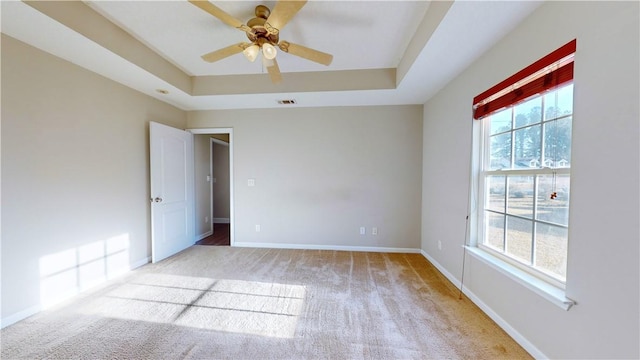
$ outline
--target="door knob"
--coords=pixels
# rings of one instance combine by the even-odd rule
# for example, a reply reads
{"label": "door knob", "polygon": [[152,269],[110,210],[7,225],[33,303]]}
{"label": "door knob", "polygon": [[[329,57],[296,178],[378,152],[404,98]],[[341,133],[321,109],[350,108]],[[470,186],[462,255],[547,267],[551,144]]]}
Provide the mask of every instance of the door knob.
{"label": "door knob", "polygon": [[157,197],[152,200],[157,203],[164,201],[163,200],[163,199],[159,197]]}

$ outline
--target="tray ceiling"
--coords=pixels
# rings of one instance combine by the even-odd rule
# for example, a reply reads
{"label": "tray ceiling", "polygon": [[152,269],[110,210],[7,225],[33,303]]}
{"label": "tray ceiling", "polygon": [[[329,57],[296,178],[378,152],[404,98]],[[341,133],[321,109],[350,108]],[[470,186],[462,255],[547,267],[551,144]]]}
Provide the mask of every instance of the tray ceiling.
{"label": "tray ceiling", "polygon": [[[512,29],[538,6],[539,2],[429,1],[309,1],[280,33],[280,40],[285,40],[332,54],[335,58],[329,67],[281,52],[276,55],[284,81],[277,85],[271,83],[260,61],[250,63],[240,53],[214,63],[205,62],[199,56],[217,49],[247,40],[244,33],[227,25],[186,1],[88,1],[83,3],[2,1],[1,6],[3,33],[157,98],[186,110],[279,107],[277,100],[295,98],[297,106],[333,106],[399,104],[422,104]],[[276,1],[212,1],[219,7],[236,18],[245,21],[254,16],[255,5],[264,4],[272,9]],[[156,90],[167,90],[166,95]]]}

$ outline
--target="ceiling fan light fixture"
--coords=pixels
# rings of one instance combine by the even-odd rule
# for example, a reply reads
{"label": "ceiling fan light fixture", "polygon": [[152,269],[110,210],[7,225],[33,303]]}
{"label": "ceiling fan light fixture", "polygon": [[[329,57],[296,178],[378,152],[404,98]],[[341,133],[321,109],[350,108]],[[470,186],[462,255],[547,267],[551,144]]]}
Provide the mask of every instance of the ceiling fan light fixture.
{"label": "ceiling fan light fixture", "polygon": [[249,19],[246,24],[219,8],[208,0],[199,1],[188,0],[192,4],[230,26],[245,32],[249,42],[241,42],[208,53],[201,56],[204,61],[212,63],[242,52],[249,62],[255,62],[261,51],[263,64],[273,84],[279,84],[283,79],[276,58],[278,50],[327,66],[331,64],[333,56],[307,47],[279,40],[280,31],[309,0],[277,0],[273,12],[265,5],[257,5],[255,12],[255,18]]}
{"label": "ceiling fan light fixture", "polygon": [[259,53],[259,46],[254,44],[254,45],[249,46],[245,49],[243,50],[243,54],[250,62],[254,62],[256,59]]}
{"label": "ceiling fan light fixture", "polygon": [[267,59],[272,60],[276,57],[277,53],[276,49],[272,44],[268,43],[263,43],[262,48],[263,56]]}

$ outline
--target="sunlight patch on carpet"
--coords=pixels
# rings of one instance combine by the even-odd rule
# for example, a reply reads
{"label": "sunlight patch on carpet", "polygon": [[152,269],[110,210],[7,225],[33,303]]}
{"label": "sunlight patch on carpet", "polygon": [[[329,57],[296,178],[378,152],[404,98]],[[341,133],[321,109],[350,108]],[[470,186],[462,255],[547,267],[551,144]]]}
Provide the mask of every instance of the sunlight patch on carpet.
{"label": "sunlight patch on carpet", "polygon": [[279,338],[290,338],[294,336],[299,316],[303,308],[306,291],[305,286],[226,279],[214,279],[162,274],[146,274],[132,283],[123,284],[104,295],[81,310],[84,314],[131,320],[173,324],[182,326],[227,332],[247,334]]}

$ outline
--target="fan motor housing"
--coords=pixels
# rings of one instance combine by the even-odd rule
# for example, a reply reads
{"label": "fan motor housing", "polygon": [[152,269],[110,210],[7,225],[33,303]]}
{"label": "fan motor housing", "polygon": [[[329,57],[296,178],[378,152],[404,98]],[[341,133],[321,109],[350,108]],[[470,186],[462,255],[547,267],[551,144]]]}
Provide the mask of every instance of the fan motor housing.
{"label": "fan motor housing", "polygon": [[257,18],[262,18],[266,20],[269,16],[270,14],[270,10],[267,6],[263,5],[257,5],[255,9],[255,14]]}
{"label": "fan motor housing", "polygon": [[255,9],[255,13],[256,17],[251,19],[247,21],[247,26],[253,29],[253,33],[247,33],[248,39],[252,42],[258,42],[260,46],[263,42],[268,42],[272,44],[278,44],[279,40],[278,34],[271,34],[266,30],[265,25],[266,21],[270,14],[270,9],[263,5],[258,5]]}

